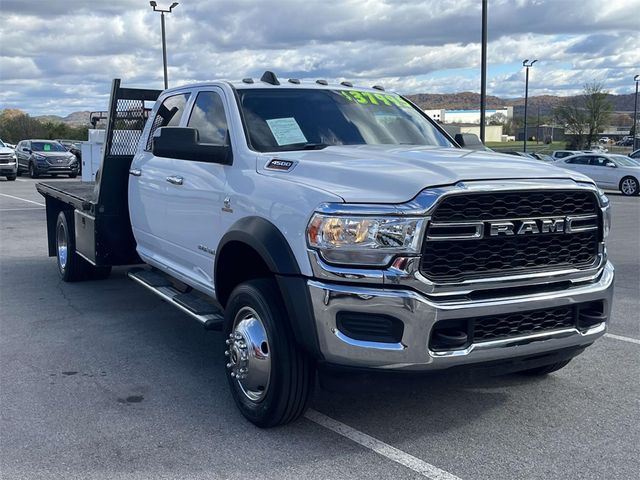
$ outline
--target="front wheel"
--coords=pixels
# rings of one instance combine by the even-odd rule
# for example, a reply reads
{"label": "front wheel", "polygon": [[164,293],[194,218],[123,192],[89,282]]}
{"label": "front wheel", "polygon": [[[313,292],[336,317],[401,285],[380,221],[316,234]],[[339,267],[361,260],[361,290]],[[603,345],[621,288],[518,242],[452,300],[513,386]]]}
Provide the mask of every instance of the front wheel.
{"label": "front wheel", "polygon": [[30,178],[35,179],[39,177],[39,176],[38,172],[33,163],[30,163],[29,166],[29,174]]}
{"label": "front wheel", "polygon": [[247,419],[259,427],[266,428],[289,423],[303,414],[313,391],[315,380],[315,368],[311,359],[296,343],[282,299],[273,279],[257,279],[240,284],[232,293],[225,310],[224,331],[226,335],[226,373],[236,405]]}
{"label": "front wheel", "polygon": [[623,178],[620,183],[620,190],[623,195],[627,196],[631,196],[638,195],[640,191],[638,180],[633,177],[629,176]]}
{"label": "front wheel", "polygon": [[15,181],[16,179],[16,175],[9,175],[6,177],[7,181]]}

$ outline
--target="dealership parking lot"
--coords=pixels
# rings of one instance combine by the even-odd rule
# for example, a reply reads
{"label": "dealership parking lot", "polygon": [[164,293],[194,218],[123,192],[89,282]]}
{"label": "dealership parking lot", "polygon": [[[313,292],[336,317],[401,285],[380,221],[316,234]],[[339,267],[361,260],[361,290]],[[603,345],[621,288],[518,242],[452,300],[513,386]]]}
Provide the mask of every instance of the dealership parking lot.
{"label": "dealership parking lot", "polygon": [[8,479],[57,478],[146,478],[161,479],[219,478],[316,479],[336,478],[547,479],[635,479],[640,469],[640,429],[638,425],[640,379],[640,199],[610,193],[615,218],[608,250],[617,270],[615,302],[608,334],[566,368],[543,379],[512,375],[499,377],[473,372],[419,376],[353,378],[342,391],[317,390],[308,416],[290,426],[262,431],[245,420],[235,408],[224,376],[221,333],[204,331],[199,325],[126,278],[126,268],[117,268],[107,281],[67,284],[59,281],[54,259],[47,257],[44,207],[31,179],[20,178],[15,182],[0,182],[0,477]]}

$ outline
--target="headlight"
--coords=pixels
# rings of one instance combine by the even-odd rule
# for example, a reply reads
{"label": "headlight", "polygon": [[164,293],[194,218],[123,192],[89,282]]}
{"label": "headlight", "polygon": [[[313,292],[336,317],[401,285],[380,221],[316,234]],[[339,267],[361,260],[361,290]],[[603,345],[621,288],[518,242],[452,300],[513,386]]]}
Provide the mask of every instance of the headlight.
{"label": "headlight", "polygon": [[33,158],[37,160],[46,160],[46,157],[42,155],[37,154],[33,154]]}
{"label": "headlight", "polygon": [[313,249],[318,250],[324,260],[330,263],[369,266],[386,266],[397,254],[419,255],[421,234],[424,222],[423,218],[350,216],[326,215],[315,213],[307,228],[307,238],[309,246]]}

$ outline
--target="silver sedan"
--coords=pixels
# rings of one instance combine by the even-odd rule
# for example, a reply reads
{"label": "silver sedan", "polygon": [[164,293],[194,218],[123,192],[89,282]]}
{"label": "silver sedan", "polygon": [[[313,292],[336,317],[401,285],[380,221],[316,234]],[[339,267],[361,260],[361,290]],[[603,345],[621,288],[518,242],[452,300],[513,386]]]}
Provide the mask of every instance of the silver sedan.
{"label": "silver sedan", "polygon": [[586,153],[582,154],[578,154],[563,158],[555,162],[556,166],[577,171],[593,179],[600,188],[620,190],[623,195],[631,196],[640,194],[640,160],[617,154]]}

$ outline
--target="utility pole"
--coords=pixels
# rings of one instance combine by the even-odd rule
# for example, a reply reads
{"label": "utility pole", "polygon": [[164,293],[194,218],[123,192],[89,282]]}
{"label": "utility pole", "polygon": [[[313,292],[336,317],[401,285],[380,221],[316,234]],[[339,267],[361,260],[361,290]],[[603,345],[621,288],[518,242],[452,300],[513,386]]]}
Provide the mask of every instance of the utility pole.
{"label": "utility pole", "polygon": [[177,2],[172,3],[168,10],[157,8],[157,4],[156,1],[149,1],[150,5],[153,9],[154,12],[161,12],[161,24],[162,46],[163,58],[164,80],[164,88],[167,89],[168,87],[167,56],[166,45],[165,22],[165,13],[171,13],[172,11],[179,3]]}
{"label": "utility pole", "polygon": [[526,152],[527,144],[527,120],[528,98],[528,94],[529,72],[529,68],[533,66],[538,60],[534,60],[529,63],[528,59],[523,60],[523,65],[526,69],[525,92],[525,100],[524,123],[524,137],[523,152],[527,153]]}
{"label": "utility pole", "polygon": [[482,30],[481,53],[481,94],[480,117],[480,139],[484,144],[485,140],[486,108],[486,78],[487,62],[486,63],[487,52],[487,0],[482,0]]}
{"label": "utility pole", "polygon": [[640,75],[634,75],[635,87],[635,93],[634,110],[633,133],[633,149],[634,151],[639,148],[638,146],[639,142],[637,140],[638,135],[637,128],[638,104],[638,86],[640,82]]}

